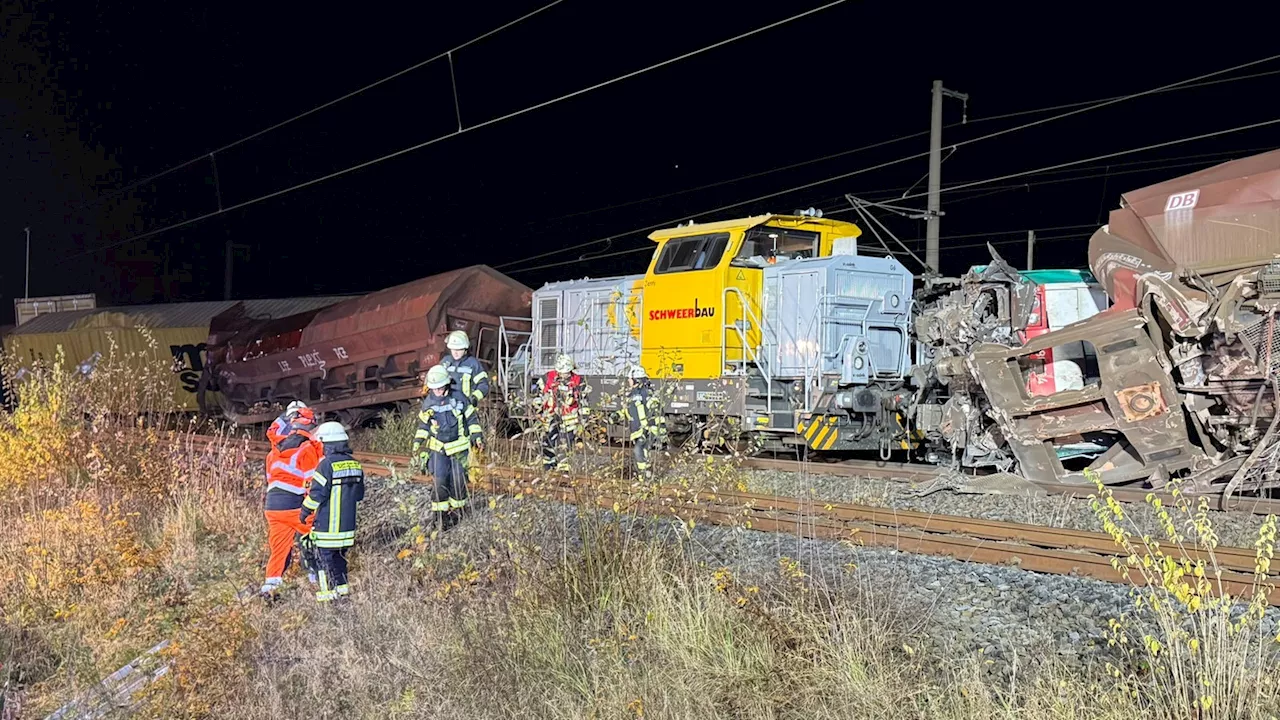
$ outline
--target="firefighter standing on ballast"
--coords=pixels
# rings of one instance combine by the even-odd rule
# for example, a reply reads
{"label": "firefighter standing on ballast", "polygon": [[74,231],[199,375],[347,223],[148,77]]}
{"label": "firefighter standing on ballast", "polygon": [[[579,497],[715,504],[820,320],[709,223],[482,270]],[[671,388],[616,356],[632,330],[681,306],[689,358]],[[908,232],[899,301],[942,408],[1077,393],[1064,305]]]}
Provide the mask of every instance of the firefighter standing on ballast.
{"label": "firefighter standing on ballast", "polygon": [[643,367],[637,364],[628,369],[628,393],[621,413],[628,422],[635,466],[638,475],[645,480],[652,480],[652,462],[654,452],[666,441],[666,425],[664,412],[660,399],[654,395],[652,386]]}
{"label": "firefighter standing on ballast", "polygon": [[310,537],[315,546],[319,568],[316,598],[317,602],[328,602],[349,595],[347,552],[354,543],[357,518],[357,505],[364,497],[365,486],[362,466],[353,456],[345,429],[338,422],[325,422],[316,429],[313,437],[323,445],[323,456],[311,477],[310,485],[299,513],[300,522],[307,523],[314,512],[315,518]]}
{"label": "firefighter standing on ballast", "polygon": [[456,329],[447,336],[446,345],[450,355],[440,363],[448,372],[454,389],[459,392],[474,406],[478,407],[480,403],[488,394],[490,387],[489,377],[476,357],[468,353],[470,342],[466,332]]}
{"label": "firefighter standing on ballast", "polygon": [[[544,468],[548,471],[554,469],[564,471],[569,470],[568,450],[573,448],[581,425],[581,410],[582,376],[576,373],[574,361],[566,354],[560,354],[553,369],[543,378],[541,390],[542,408],[542,422],[545,429],[543,445]],[[558,447],[563,442],[564,452]]]}
{"label": "firefighter standing on ballast", "polygon": [[434,495],[431,508],[444,529],[455,525],[467,503],[467,474],[472,445],[482,450],[482,430],[476,409],[461,393],[451,387],[449,372],[442,364],[429,369],[426,377],[427,395],[424,399],[412,448],[412,457],[434,477]]}

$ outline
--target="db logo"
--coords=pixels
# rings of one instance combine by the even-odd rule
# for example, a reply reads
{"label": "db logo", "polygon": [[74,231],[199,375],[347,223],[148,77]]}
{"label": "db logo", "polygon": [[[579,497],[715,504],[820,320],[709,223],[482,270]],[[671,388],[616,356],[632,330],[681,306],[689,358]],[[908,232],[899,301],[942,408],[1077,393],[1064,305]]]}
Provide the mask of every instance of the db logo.
{"label": "db logo", "polygon": [[1187,192],[1171,195],[1167,200],[1164,211],[1166,213],[1177,210],[1189,210],[1194,208],[1198,202],[1199,190],[1198,189]]}

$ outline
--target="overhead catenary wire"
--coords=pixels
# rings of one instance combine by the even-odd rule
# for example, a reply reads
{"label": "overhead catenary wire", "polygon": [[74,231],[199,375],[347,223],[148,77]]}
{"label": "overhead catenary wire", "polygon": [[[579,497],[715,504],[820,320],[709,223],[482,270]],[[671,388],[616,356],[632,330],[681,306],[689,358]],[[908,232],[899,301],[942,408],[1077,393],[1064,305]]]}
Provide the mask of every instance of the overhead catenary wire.
{"label": "overhead catenary wire", "polygon": [[[1203,133],[1193,136],[1155,143],[1137,148],[1098,155],[1080,160],[1063,162],[1032,170],[1010,173],[982,180],[971,181],[947,188],[943,188],[942,192],[954,191],[1020,177],[1040,172],[1058,169],[1135,153],[1158,149],[1175,145],[1274,125],[1280,122],[1280,117],[1227,129]],[[903,199],[911,199],[923,196],[926,193],[918,193]]]}
{"label": "overhead catenary wire", "polygon": [[[951,204],[972,200],[998,193],[1047,185],[1186,167],[1191,167],[1226,161],[1244,156],[1278,149],[1276,144],[1235,150],[1164,157],[1118,163],[1110,163],[1037,173],[1031,177],[1095,170],[1103,172],[1031,182],[1016,183],[983,190],[971,189],[960,192],[978,193],[970,197],[950,200]],[[898,198],[905,187],[870,189],[848,193],[863,198],[879,201],[886,201]],[[821,208],[828,213],[827,207],[846,209],[847,203],[843,194],[805,204]],[[941,187],[949,187],[961,184],[966,181],[953,181]],[[1114,168],[1132,168],[1137,165],[1148,165],[1128,170],[1118,170]],[[1187,162],[1175,162],[1193,158],[1203,158]]]}
{"label": "overhead catenary wire", "polygon": [[[929,130],[899,136],[821,156],[692,187],[559,216],[554,220],[562,220],[669,198],[715,188],[844,157],[865,151],[929,135]],[[954,122],[943,126],[945,130],[965,125],[974,125],[986,122],[1090,105],[1120,99],[1126,96],[1113,96],[1105,98],[1061,104],[968,119],[964,122]],[[1280,69],[1180,85],[1152,91],[1148,95],[1186,90],[1280,74]]]}
{"label": "overhead catenary wire", "polygon": [[[495,266],[499,270],[524,262],[590,246],[636,233],[669,226],[693,215],[711,214],[867,173],[930,155],[928,150],[840,174],[697,213],[685,214],[677,218],[625,232],[549,251]],[[948,145],[952,148],[957,148],[1008,134],[1148,95],[1274,60],[1280,58],[1280,54],[1274,54],[1266,57],[1150,89],[1108,99],[1095,104],[997,131]],[[920,195],[901,197],[906,200]]]}
{"label": "overhead catenary wire", "polygon": [[[639,247],[591,256],[593,260],[603,258],[616,257],[644,252],[652,252],[653,247]],[[579,259],[547,263],[527,268],[522,268],[514,272],[526,272],[582,263]],[[1044,241],[1051,241],[1089,237],[1089,234],[1073,234],[1073,235],[1041,237],[1037,234],[1037,242]],[[985,247],[988,242],[966,244],[955,246],[948,246],[948,250],[953,249],[965,249],[977,247]],[[993,245],[1001,245],[1024,243],[1025,239],[989,241]],[[996,235],[1017,233],[1025,236],[1027,229],[1017,231],[997,231],[989,234]],[[975,233],[961,236],[942,236],[943,240],[955,237],[968,237],[985,235],[989,233]],[[1075,227],[1098,227],[1091,224],[1086,226],[1060,226],[1064,228]],[[911,239],[902,242],[923,242],[923,239]],[[1044,231],[1050,231],[1058,228],[1048,228]],[[1031,228],[1040,233],[1039,229]]]}
{"label": "overhead catenary wire", "polygon": [[207,213],[160,228],[131,236],[125,239],[65,257],[56,264],[116,247],[186,226],[312,186],[418,150],[472,131],[502,122],[519,116],[593,91],[709,51],[841,4],[847,0],[833,0],[825,4],[680,55],[592,85],[461,129],[378,157],[337,171]]}
{"label": "overhead catenary wire", "polygon": [[[958,190],[1042,172],[1150,150],[1198,140],[1280,124],[1280,117],[1264,121],[1143,146],[1052,165],[1037,169],[1007,174],[983,180],[972,181],[948,188],[943,188],[943,192],[950,190]],[[543,264],[525,268],[518,268],[508,272],[514,273],[525,272],[578,263],[583,260],[575,259]],[[651,249],[647,246],[595,256],[591,259],[617,256],[641,252]],[[834,215],[838,213],[851,211],[853,208],[841,208],[826,214]],[[651,227],[667,227],[669,223]],[[921,195],[913,195],[905,199],[912,199]],[[584,243],[580,247],[595,243]],[[504,264],[498,268],[508,267]]]}
{"label": "overhead catenary wire", "polygon": [[[81,206],[82,208],[109,200],[151,183],[168,175],[279,129],[356,96],[445,58],[450,59],[450,69],[452,78],[452,54],[501,32],[541,13],[565,0],[553,0],[547,4],[425,60],[416,63],[345,94],[316,106],[209,151],[204,152],[188,160],[141,179]],[[455,85],[455,109],[457,102]]]}

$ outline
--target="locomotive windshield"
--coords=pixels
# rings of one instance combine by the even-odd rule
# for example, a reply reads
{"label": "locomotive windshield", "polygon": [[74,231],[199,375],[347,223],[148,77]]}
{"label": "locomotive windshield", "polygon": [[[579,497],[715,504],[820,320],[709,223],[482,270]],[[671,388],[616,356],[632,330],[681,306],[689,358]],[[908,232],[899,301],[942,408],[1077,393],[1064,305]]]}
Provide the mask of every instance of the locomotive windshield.
{"label": "locomotive windshield", "polygon": [[748,229],[741,248],[735,258],[735,264],[757,265],[773,262],[776,258],[787,259],[813,258],[817,256],[819,245],[819,233],[766,226]]}
{"label": "locomotive windshield", "polygon": [[725,251],[729,237],[729,233],[714,233],[710,234],[673,238],[668,240],[664,247],[655,267],[655,273],[659,274],[708,269],[718,265]]}

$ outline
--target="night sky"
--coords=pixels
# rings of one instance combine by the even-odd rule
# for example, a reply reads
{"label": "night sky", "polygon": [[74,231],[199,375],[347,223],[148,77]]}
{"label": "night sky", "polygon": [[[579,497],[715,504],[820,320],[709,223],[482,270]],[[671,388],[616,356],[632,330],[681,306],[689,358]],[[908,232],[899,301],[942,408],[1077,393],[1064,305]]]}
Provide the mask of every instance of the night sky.
{"label": "night sky", "polygon": [[[8,2],[0,12],[0,146],[8,160],[0,200],[0,321],[23,292],[24,226],[31,226],[31,295],[97,292],[100,305],[222,298],[224,244],[229,236],[238,245],[233,294],[238,298],[365,292],[477,262],[500,267],[531,287],[556,279],[642,272],[645,253],[579,258],[651,246],[641,228],[806,208],[842,209],[844,192],[884,200],[926,190],[927,157],[722,211],[716,208],[928,150],[928,135],[785,170],[776,169],[928,129],[932,80],[969,95],[968,124],[946,129],[943,146],[1054,113],[978,122],[990,116],[1137,92],[1268,56],[1276,48],[1269,23],[1181,15],[1172,5],[1051,4],[1031,14],[1025,4],[995,5],[846,2],[828,10],[665,67],[275,199],[130,243],[126,239],[219,207],[208,157],[126,193],[115,191],[433,56],[546,4],[522,3],[423,3],[396,10],[350,3],[340,14],[301,4],[241,4]],[[549,10],[455,54],[461,120],[467,127],[702,47],[822,4],[713,2],[606,3],[565,0]],[[952,274],[987,260],[986,239],[1022,267],[1026,229],[1038,231],[1037,267],[1084,267],[1088,235],[1126,191],[1229,159],[1280,147],[1280,125],[943,194],[942,271]],[[217,168],[225,207],[457,130],[448,62],[440,61],[217,155]],[[1153,95],[959,148],[943,164],[943,185],[973,181],[1280,117],[1280,60],[1237,71],[1261,77]],[[877,214],[905,241],[924,238],[924,222]],[[533,260],[525,258],[612,235],[613,241]],[[947,100],[945,123],[961,121],[961,102]]]}

